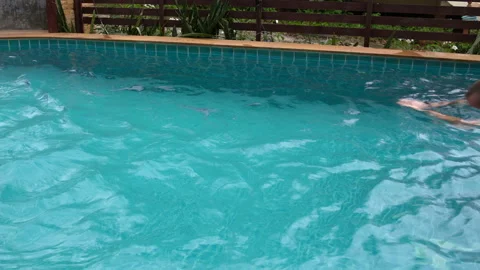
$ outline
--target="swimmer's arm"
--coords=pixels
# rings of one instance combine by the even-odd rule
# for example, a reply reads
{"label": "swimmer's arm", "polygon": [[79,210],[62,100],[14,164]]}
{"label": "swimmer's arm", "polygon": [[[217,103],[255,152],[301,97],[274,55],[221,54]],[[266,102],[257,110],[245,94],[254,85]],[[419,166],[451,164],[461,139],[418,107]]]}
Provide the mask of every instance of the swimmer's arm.
{"label": "swimmer's arm", "polygon": [[462,120],[463,119],[459,118],[443,114],[435,111],[429,110],[425,110],[424,112],[439,119],[444,120],[453,124],[461,124]]}
{"label": "swimmer's arm", "polygon": [[402,106],[409,107],[420,111],[424,111],[444,106],[449,106],[447,105],[466,103],[466,100],[460,99],[460,100],[431,103],[426,103],[422,101],[411,99],[400,99],[397,103]]}
{"label": "swimmer's arm", "polygon": [[462,120],[462,124],[476,126],[480,126],[480,119],[476,119],[478,120]]}
{"label": "swimmer's arm", "polygon": [[436,112],[437,111],[426,110],[425,112],[430,115],[445,121],[449,122],[453,124],[458,124],[469,125],[480,126],[480,120],[466,120],[459,118],[443,114]]}
{"label": "swimmer's arm", "polygon": [[429,108],[437,108],[451,105],[460,104],[465,104],[466,102],[466,100],[464,99],[457,99],[459,100],[449,101],[444,101],[432,103],[427,103]]}

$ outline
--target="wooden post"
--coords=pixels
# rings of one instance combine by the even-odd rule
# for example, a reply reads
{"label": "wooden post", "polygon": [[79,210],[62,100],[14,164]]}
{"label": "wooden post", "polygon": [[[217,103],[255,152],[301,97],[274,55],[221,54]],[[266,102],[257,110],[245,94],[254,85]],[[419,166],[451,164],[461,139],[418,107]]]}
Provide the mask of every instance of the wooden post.
{"label": "wooden post", "polygon": [[57,13],[57,8],[55,0],[46,0],[46,5],[47,11],[46,9],[47,15],[47,20],[48,32],[51,33],[56,33],[58,32]]}
{"label": "wooden post", "polygon": [[83,15],[82,8],[82,0],[74,0],[74,7],[75,25],[75,31],[78,33],[84,33]]}
{"label": "wooden post", "polygon": [[[463,34],[468,35],[470,34],[470,30],[468,29],[463,29]],[[472,7],[472,2],[473,1],[469,0],[467,4],[467,8],[470,7]]]}
{"label": "wooden post", "polygon": [[373,0],[369,0],[367,4],[366,20],[365,25],[364,45],[364,47],[369,47],[370,41],[371,31],[371,27],[373,8]]}
{"label": "wooden post", "polygon": [[256,14],[256,41],[261,41],[262,29],[262,17],[263,7],[262,0],[255,0]]}
{"label": "wooden post", "polygon": [[161,35],[164,35],[165,31],[165,21],[164,14],[165,16],[164,4],[164,0],[158,0],[158,9],[159,23],[159,27],[161,31]]}

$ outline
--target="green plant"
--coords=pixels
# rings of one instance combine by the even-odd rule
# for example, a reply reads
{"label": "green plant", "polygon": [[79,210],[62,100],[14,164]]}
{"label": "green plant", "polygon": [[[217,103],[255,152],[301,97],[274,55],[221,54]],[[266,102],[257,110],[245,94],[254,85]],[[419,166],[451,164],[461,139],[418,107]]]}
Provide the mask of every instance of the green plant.
{"label": "green plant", "polygon": [[437,43],[433,43],[425,45],[425,50],[435,52],[441,52],[446,50],[439,44]]}
{"label": "green plant", "polygon": [[174,24],[172,31],[172,37],[177,37],[178,36],[178,32],[176,27]]}
{"label": "green plant", "polygon": [[68,23],[66,18],[62,4],[60,0],[56,0],[57,14],[57,18],[58,30],[61,32],[73,33],[76,32],[75,29],[73,22]]}
{"label": "green plant", "polygon": [[95,32],[94,29],[96,16],[96,12],[94,11],[92,15],[92,17],[90,25],[89,33],[92,34]]}
{"label": "green plant", "polygon": [[467,52],[469,54],[480,54],[480,31],[477,35],[476,39],[470,48]]}
{"label": "green plant", "polygon": [[393,31],[392,33],[387,40],[385,46],[384,44],[384,48],[388,49],[391,48],[394,40],[394,37],[396,33],[396,31]]}
{"label": "green plant", "polygon": [[152,36],[159,36],[164,35],[163,31],[163,27],[162,27],[157,24],[152,25],[154,26],[145,26],[143,23],[145,18],[147,18],[143,15],[144,13],[144,9],[142,9],[139,15],[132,15],[131,14],[130,19],[135,19],[135,24],[131,25],[126,28],[121,29],[121,33],[122,32],[128,35]]}
{"label": "green plant", "polygon": [[338,45],[338,37],[335,35],[333,35],[331,41],[331,45],[335,46]]}
{"label": "green plant", "polygon": [[199,7],[193,3],[190,7],[185,0],[182,5],[177,3],[177,13],[181,22],[181,37],[204,38],[212,38],[219,35],[219,29],[223,30],[226,39],[235,39],[235,32],[231,26],[233,22],[231,18],[228,17],[228,13],[230,9],[230,5],[228,1],[224,0],[215,0],[211,3],[209,11],[206,16],[201,16]]}
{"label": "green plant", "polygon": [[[140,13],[140,15],[136,16],[136,21],[135,25],[130,25],[127,29],[126,33],[129,35],[142,35],[141,29],[140,28],[143,18],[143,14],[144,10],[142,9]],[[131,15],[131,19],[134,19],[134,15]]]}

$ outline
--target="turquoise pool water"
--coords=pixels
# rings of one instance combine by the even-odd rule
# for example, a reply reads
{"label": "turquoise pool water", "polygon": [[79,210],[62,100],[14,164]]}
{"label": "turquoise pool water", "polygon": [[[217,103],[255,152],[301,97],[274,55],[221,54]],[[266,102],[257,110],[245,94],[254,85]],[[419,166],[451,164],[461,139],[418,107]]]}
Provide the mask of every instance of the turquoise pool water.
{"label": "turquoise pool water", "polygon": [[[480,71],[476,65],[295,52],[255,51],[164,45],[45,40],[11,40],[0,44],[0,268],[43,269],[480,269],[480,129],[453,126],[394,104],[398,98],[411,97],[432,101],[461,97],[468,86],[480,78]],[[447,109],[451,113],[473,118],[479,116],[473,109]]]}

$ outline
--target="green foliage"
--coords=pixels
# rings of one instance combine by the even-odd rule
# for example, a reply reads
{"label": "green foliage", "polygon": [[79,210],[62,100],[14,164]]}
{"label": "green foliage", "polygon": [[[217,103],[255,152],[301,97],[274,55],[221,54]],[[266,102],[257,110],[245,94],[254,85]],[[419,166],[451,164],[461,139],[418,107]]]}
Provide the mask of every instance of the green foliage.
{"label": "green foliage", "polygon": [[246,31],[240,31],[236,32],[236,39],[239,40],[247,40],[254,41],[255,39],[255,33],[250,32]]}
{"label": "green foliage", "polygon": [[[158,23],[158,16],[150,16],[144,15],[144,10],[147,9],[159,8],[155,5],[131,4],[100,4],[100,7],[119,8],[130,8],[133,10],[131,11],[140,9],[140,14],[133,14],[133,12],[129,15],[110,15],[109,18],[130,19],[136,22],[132,25],[127,26],[119,25],[103,25],[102,19],[97,17],[96,20],[97,24],[102,24],[101,32],[107,34],[123,34],[130,35],[153,36],[161,36],[165,35],[164,27]],[[150,25],[146,26],[145,23],[146,20],[150,21],[156,21],[157,23]]]}
{"label": "green foliage", "polygon": [[172,35],[172,37],[177,37],[178,36],[178,32],[176,26],[173,26]]}
{"label": "green foliage", "polygon": [[393,31],[392,33],[387,40],[386,45],[385,43],[384,48],[391,48],[391,47],[393,43],[394,37],[396,33],[396,31]]}
{"label": "green foliage", "polygon": [[76,32],[75,29],[73,22],[68,23],[66,18],[62,4],[60,0],[56,0],[57,14],[57,20],[58,28],[59,32],[73,33]]}
{"label": "green foliage", "polygon": [[480,31],[477,35],[476,39],[472,45],[467,52],[469,54],[474,54],[479,55],[480,53]]}
{"label": "green foliage", "polygon": [[94,29],[96,16],[96,12],[94,11],[92,15],[92,17],[90,25],[89,33],[92,34],[94,33]]}
{"label": "green foliage", "polygon": [[144,16],[144,9],[142,9],[139,15],[131,15],[130,17],[131,19],[135,19],[135,24],[133,25],[128,26],[123,32],[128,35],[150,36],[158,36],[163,35],[163,32],[162,27],[157,24],[156,24],[152,26],[145,26],[143,23],[144,19],[146,19],[146,16]]}
{"label": "green foliage", "polygon": [[338,45],[338,41],[339,43],[338,38],[336,35],[333,35],[331,41],[331,45],[335,45],[334,46]]}
{"label": "green foliage", "polygon": [[224,0],[215,0],[211,3],[208,15],[204,17],[200,15],[200,8],[195,4],[190,5],[184,0],[183,4],[177,4],[177,13],[181,22],[181,27],[182,37],[201,38],[213,38],[219,35],[219,29],[223,30],[226,39],[235,39],[235,32],[231,27],[233,20],[227,16],[230,9],[230,5],[228,1]]}
{"label": "green foliage", "polygon": [[464,54],[468,53],[469,50],[472,46],[472,44],[468,43],[458,43],[454,44],[458,47],[457,53],[466,53]]}

